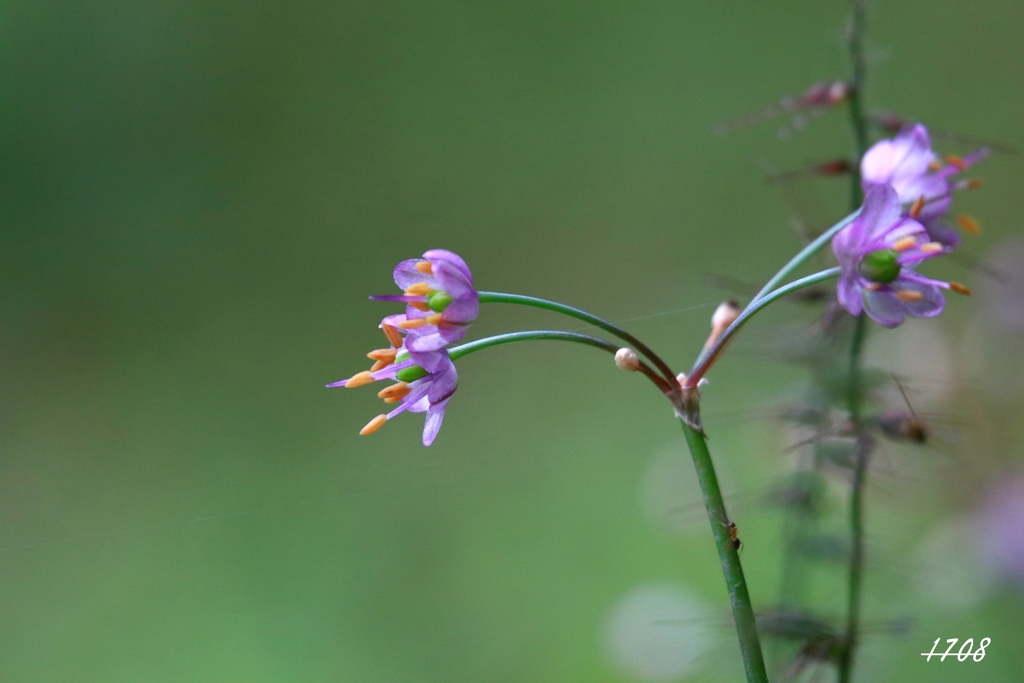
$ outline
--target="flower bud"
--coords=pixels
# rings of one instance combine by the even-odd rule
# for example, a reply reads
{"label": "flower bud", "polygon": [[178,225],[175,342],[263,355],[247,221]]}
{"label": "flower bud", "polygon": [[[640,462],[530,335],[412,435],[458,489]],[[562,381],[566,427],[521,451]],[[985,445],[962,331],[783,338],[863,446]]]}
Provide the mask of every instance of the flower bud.
{"label": "flower bud", "polygon": [[640,366],[640,362],[636,353],[631,348],[620,348],[615,355],[615,364],[620,369],[633,372],[639,370]]}
{"label": "flower bud", "polygon": [[718,306],[712,317],[711,322],[712,331],[707,340],[704,347],[705,351],[710,350],[725,331],[739,316],[741,312],[738,306],[737,302],[731,300],[722,303]]}

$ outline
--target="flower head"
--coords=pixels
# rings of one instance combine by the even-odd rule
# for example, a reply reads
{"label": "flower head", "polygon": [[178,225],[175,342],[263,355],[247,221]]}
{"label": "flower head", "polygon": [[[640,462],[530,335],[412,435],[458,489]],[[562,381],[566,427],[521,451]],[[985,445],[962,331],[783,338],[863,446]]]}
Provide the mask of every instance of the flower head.
{"label": "flower head", "polygon": [[385,322],[409,333],[405,345],[409,352],[435,351],[461,339],[479,313],[479,297],[473,286],[472,275],[463,258],[447,250],[435,249],[425,252],[422,259],[412,259],[400,262],[394,270],[394,281],[403,291],[402,295],[371,296],[375,300],[406,302],[406,313],[388,317]]}
{"label": "flower head", "polygon": [[925,228],[932,240],[953,248],[959,243],[959,235],[951,228],[940,221],[951,205],[953,190],[974,186],[970,181],[955,182],[953,176],[986,156],[989,150],[983,148],[964,158],[948,156],[943,163],[932,150],[927,129],[921,123],[904,127],[893,139],[880,140],[866,152],[861,162],[861,176],[864,189],[876,184],[890,184],[895,190],[901,203],[912,205],[911,213]]}
{"label": "flower head", "polygon": [[396,382],[377,393],[388,404],[399,403],[397,407],[389,413],[379,415],[364,427],[360,434],[365,435],[375,432],[389,420],[406,411],[427,413],[423,434],[423,445],[430,446],[440,429],[448,401],[457,388],[458,378],[454,364],[444,349],[421,352],[408,350],[397,329],[384,322],[382,326],[391,344],[391,348],[372,351],[367,356],[376,362],[371,370],[360,372],[348,379],[326,385],[330,387],[355,387],[383,380],[392,380]]}
{"label": "flower head", "polygon": [[842,268],[838,286],[838,301],[854,316],[863,312],[883,326],[894,327],[901,324],[907,316],[923,318],[936,316],[942,312],[945,301],[942,288],[969,293],[962,285],[926,278],[914,271],[914,267],[925,260],[949,251],[949,247],[930,239],[923,225],[909,216],[901,215],[901,204],[897,191],[887,184],[868,186],[859,216],[833,238],[832,246]]}

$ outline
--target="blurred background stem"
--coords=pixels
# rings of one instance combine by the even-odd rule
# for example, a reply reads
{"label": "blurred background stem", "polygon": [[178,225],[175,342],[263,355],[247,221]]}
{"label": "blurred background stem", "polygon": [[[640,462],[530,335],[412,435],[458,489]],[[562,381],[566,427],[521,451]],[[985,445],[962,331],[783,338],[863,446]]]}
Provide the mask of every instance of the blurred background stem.
{"label": "blurred background stem", "polygon": [[[856,320],[851,346],[848,385],[848,406],[857,444],[849,506],[851,539],[847,601],[847,623],[836,677],[840,683],[851,682],[859,627],[861,590],[863,575],[864,518],[863,500],[871,445],[863,425],[862,412],[861,360],[867,329],[866,318],[863,312]],[[849,52],[852,69],[852,78],[849,101],[850,118],[857,151],[857,162],[851,175],[851,209],[856,210],[863,198],[861,186],[860,162],[868,148],[867,124],[863,108],[865,69],[863,42],[865,27],[865,8],[862,0],[851,0],[851,22],[849,34]]]}

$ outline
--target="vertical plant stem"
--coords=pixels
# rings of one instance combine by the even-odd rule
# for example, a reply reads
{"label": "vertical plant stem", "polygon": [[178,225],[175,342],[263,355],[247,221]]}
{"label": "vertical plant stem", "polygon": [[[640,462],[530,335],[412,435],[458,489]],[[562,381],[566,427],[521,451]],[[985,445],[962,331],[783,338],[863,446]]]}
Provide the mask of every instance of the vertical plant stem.
{"label": "vertical plant stem", "polygon": [[709,520],[718,552],[729,595],[745,670],[748,683],[767,683],[768,679],[753,609],[739,556],[730,536],[729,521],[724,502],[704,433],[681,420],[683,430],[696,470]]}
{"label": "vertical plant stem", "polygon": [[851,347],[848,386],[848,404],[856,436],[857,446],[850,500],[851,548],[848,582],[847,617],[844,645],[839,664],[838,677],[839,683],[850,683],[859,629],[860,605],[863,577],[864,531],[864,492],[871,447],[870,439],[863,429],[862,412],[862,393],[860,364],[866,331],[866,318],[863,314],[856,319]]}
{"label": "vertical plant stem", "polygon": [[[857,441],[857,447],[850,498],[851,543],[848,585],[846,631],[837,672],[839,683],[851,683],[859,630],[860,608],[863,574],[864,534],[864,496],[871,445],[863,426],[862,412],[861,359],[867,328],[866,316],[862,313],[856,320],[851,346],[848,385],[848,406]],[[860,162],[868,148],[867,124],[863,106],[866,71],[864,59],[863,39],[865,27],[865,8],[863,0],[851,0],[851,22],[849,38],[849,47],[852,70],[852,87],[849,102],[850,118],[857,150],[857,166],[852,174],[851,207],[856,210],[863,199],[861,185]]]}
{"label": "vertical plant stem", "polygon": [[863,0],[851,0],[851,22],[849,36],[849,51],[852,69],[851,88],[849,99],[849,111],[857,152],[857,164],[851,176],[852,180],[851,195],[851,209],[856,210],[860,205],[863,198],[859,168],[859,163],[868,148],[868,136],[867,121],[864,111],[864,87],[866,76],[866,67],[864,58],[863,39],[865,27],[865,8]]}

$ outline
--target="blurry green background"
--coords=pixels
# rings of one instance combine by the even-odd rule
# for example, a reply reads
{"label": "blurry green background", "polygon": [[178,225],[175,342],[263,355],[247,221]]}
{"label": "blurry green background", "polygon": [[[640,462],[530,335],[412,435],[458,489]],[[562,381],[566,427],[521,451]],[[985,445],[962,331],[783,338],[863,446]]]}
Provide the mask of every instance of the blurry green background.
{"label": "blurry green background", "polygon": [[[845,111],[832,112],[786,142],[774,134],[784,120],[717,138],[713,125],[846,74],[846,3],[528,2],[34,2],[0,4],[0,679],[7,681],[363,681],[367,682],[741,680],[720,571],[700,509],[689,523],[658,524],[659,514],[699,501],[678,427],[658,394],[590,349],[548,344],[507,346],[460,361],[460,385],[434,447],[420,446],[421,416],[405,415],[368,439],[356,433],[382,407],[372,392],[322,388],[365,367],[365,353],[383,343],[376,322],[395,307],[366,300],[367,293],[391,293],[393,263],[441,246],[463,254],[481,288],[546,296],[622,321],[683,370],[703,342],[719,291],[702,282],[708,272],[761,283],[798,247],[784,199],[765,180],[765,164],[786,169],[852,152]],[[1022,454],[1020,331],[991,340],[981,290],[975,299],[953,298],[943,319],[874,335],[870,358],[884,366],[924,376],[914,400],[955,415],[946,444],[929,450],[889,449],[870,487],[866,620],[914,617],[910,635],[866,639],[859,680],[1018,681],[1024,676],[1024,584],[992,578],[955,534],[979,514],[989,482],[1009,476]],[[1023,146],[1024,6],[1020,2],[877,1],[870,11],[868,106],[922,118],[927,124]],[[773,360],[773,334],[805,314],[785,304],[761,317],[712,374],[704,404],[711,443],[745,545],[744,556],[756,605],[771,604],[778,582],[779,519],[746,496],[792,464],[781,451],[793,437],[762,415],[803,387],[805,371]],[[995,156],[978,169],[987,187],[956,200],[986,227],[964,250],[983,256],[1022,230],[1021,157]],[[691,639],[629,638],[636,594],[693,606],[678,622],[698,625]],[[568,324],[543,312],[486,307],[472,335]],[[993,638],[983,663],[923,661],[934,638]],[[818,585],[823,614],[841,615],[841,566]],[[846,182],[824,181],[820,198],[826,219],[844,214]],[[694,646],[692,664],[658,669],[658,658]],[[932,270],[979,287],[979,276],[949,264]]]}

